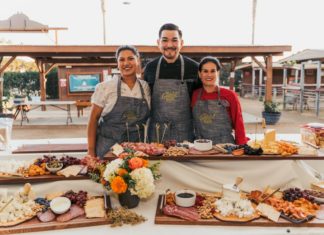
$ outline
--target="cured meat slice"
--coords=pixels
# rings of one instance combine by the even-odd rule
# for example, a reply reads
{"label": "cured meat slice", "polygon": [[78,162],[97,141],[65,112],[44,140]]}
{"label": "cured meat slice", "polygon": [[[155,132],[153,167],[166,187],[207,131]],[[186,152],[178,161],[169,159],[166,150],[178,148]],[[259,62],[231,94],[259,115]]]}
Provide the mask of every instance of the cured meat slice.
{"label": "cured meat slice", "polygon": [[85,213],[84,209],[76,205],[72,205],[69,211],[57,217],[56,220],[60,222],[64,222],[68,221],[85,214]]}
{"label": "cured meat slice", "polygon": [[37,215],[38,219],[42,222],[48,222],[53,221],[56,217],[54,213],[49,209],[47,211],[43,212],[38,212]]}
{"label": "cured meat slice", "polygon": [[180,207],[173,205],[166,205],[163,209],[164,214],[170,216],[178,217],[189,221],[196,221],[200,218],[195,208],[191,207],[187,208]]}

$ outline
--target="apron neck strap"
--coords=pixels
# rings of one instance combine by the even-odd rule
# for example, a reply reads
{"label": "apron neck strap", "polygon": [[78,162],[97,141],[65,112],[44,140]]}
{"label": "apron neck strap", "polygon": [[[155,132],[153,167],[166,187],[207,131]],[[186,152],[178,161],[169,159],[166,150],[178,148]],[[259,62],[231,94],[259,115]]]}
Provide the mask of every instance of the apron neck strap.
{"label": "apron neck strap", "polygon": [[[180,56],[181,70],[181,82],[184,82],[184,78],[185,66],[183,57],[180,53],[179,58]],[[157,66],[155,77],[155,80],[158,80],[160,75],[161,64],[162,62],[163,57],[162,55],[159,59]]]}
{"label": "apron neck strap", "polygon": [[[122,83],[121,78],[122,77],[118,78],[117,91],[117,98],[121,96],[121,81]],[[142,99],[145,99],[145,95],[144,90],[142,86],[142,85],[138,79],[137,78],[135,82],[138,83],[139,83],[140,91],[141,91]]]}
{"label": "apron neck strap", "polygon": [[117,98],[121,96],[121,79],[123,78],[119,77],[118,79],[117,88]]}
{"label": "apron neck strap", "polygon": [[220,98],[221,94],[220,93],[220,88],[218,84],[217,88],[218,100],[219,104],[221,99]]}

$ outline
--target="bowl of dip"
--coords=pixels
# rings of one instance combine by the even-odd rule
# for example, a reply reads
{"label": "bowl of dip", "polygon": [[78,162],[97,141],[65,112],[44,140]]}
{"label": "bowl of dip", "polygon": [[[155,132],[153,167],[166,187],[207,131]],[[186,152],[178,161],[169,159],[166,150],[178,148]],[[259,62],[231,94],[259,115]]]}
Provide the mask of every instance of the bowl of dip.
{"label": "bowl of dip", "polygon": [[198,139],[194,141],[194,148],[199,151],[207,151],[211,150],[213,146],[212,145],[212,140],[206,139]]}
{"label": "bowl of dip", "polygon": [[183,189],[184,190],[179,190],[175,192],[175,201],[178,206],[183,207],[190,207],[194,205],[195,203],[196,198],[196,194],[193,190]]}
{"label": "bowl of dip", "polygon": [[51,210],[56,214],[62,214],[66,212],[70,209],[71,205],[71,200],[66,197],[57,197],[52,200],[51,199],[50,206]]}

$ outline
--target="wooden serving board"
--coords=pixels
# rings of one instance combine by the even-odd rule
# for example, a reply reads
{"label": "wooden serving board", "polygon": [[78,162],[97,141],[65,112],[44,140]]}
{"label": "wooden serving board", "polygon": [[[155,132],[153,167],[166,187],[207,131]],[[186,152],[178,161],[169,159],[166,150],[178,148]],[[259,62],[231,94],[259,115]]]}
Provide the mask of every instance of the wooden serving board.
{"label": "wooden serving board", "polygon": [[259,217],[261,218],[248,222],[226,222],[215,219],[201,219],[197,221],[189,221],[174,217],[164,215],[160,207],[162,201],[162,195],[159,196],[155,217],[155,224],[159,224],[180,225],[202,225],[225,226],[248,226],[271,227],[324,227],[324,220],[315,219],[309,222],[300,224],[294,224],[282,218],[279,219],[279,222],[275,223],[265,218]]}
{"label": "wooden serving board", "polygon": [[87,152],[87,144],[32,144],[30,145],[23,145],[12,152],[13,154],[32,153],[50,153],[57,152],[55,153],[68,152]]}
{"label": "wooden serving board", "polygon": [[[170,160],[177,161],[182,162],[180,161],[201,160],[324,160],[324,157],[318,156],[293,155],[292,156],[270,155],[248,155],[234,156],[230,154],[205,155],[201,154],[203,155],[195,155],[173,156],[167,156],[169,157],[161,156],[151,156],[147,157],[147,159],[152,160]],[[111,161],[112,160],[116,159],[117,157],[110,152],[105,155],[104,159]]]}
{"label": "wooden serving board", "polygon": [[[111,224],[111,221],[107,218],[87,218],[83,215],[67,222],[60,222],[56,221],[48,222],[40,222],[36,216],[32,219],[17,225],[10,227],[0,227],[0,234],[12,234],[21,233],[34,232],[45,231],[65,229],[72,228],[86,227]],[[110,199],[109,195],[105,198],[107,207],[106,210],[112,208]]]}
{"label": "wooden serving board", "polygon": [[55,230],[71,228],[86,227],[93,226],[110,224],[110,221],[106,218],[93,218],[89,219],[84,216],[82,216],[67,222],[60,222],[54,221],[45,223],[41,222],[36,218],[38,217],[33,218],[33,219],[23,223],[12,227],[4,227],[0,228],[0,234],[9,234],[22,233],[33,232],[44,231]]}
{"label": "wooden serving board", "polygon": [[40,176],[22,177],[17,176],[7,177],[9,176],[4,177],[0,177],[0,184],[9,184],[28,183],[47,182],[55,181],[74,180],[85,180],[89,179],[89,177],[81,175],[67,177],[63,176],[53,175],[44,175]]}

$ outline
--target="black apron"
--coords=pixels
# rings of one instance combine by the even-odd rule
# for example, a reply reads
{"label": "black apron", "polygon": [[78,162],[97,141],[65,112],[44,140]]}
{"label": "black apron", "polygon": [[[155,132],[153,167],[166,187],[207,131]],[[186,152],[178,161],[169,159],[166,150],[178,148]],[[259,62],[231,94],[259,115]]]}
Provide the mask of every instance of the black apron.
{"label": "black apron", "polygon": [[184,61],[182,56],[180,54],[181,68],[181,79],[164,79],[159,77],[161,64],[163,56],[161,56],[158,63],[155,78],[152,97],[152,114],[149,129],[149,137],[151,142],[161,142],[167,140],[176,140],[177,142],[181,142],[185,140],[192,141],[193,139],[193,130],[192,117],[190,105],[190,98],[187,85],[184,79]]}
{"label": "black apron", "polygon": [[235,143],[234,138],[232,134],[232,123],[231,119],[228,114],[227,110],[224,103],[220,99],[220,90],[218,86],[218,100],[201,100],[202,91],[203,87],[199,92],[198,97],[195,105],[193,108],[193,114],[195,130],[196,138],[199,139],[209,139],[213,141],[213,144],[226,143]]}
{"label": "black apron", "polygon": [[111,111],[103,117],[102,117],[100,121],[97,130],[96,149],[96,153],[101,159],[106,154],[115,143],[120,143],[128,141],[133,142],[138,142],[143,141],[144,137],[144,129],[143,124],[145,124],[149,116],[149,107],[145,97],[143,88],[140,82],[138,81],[140,87],[142,98],[137,98],[127,97],[121,96],[121,80],[122,79],[118,78],[117,93],[117,99],[116,103]]}

